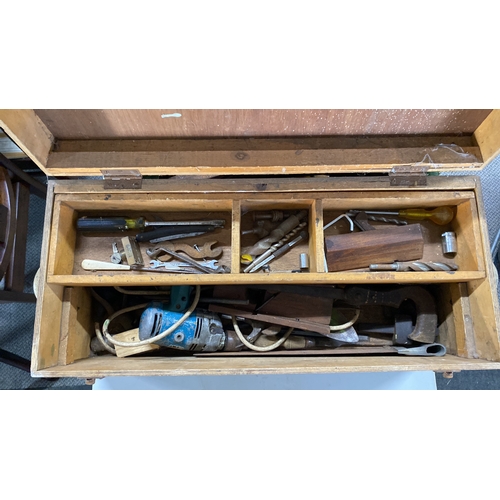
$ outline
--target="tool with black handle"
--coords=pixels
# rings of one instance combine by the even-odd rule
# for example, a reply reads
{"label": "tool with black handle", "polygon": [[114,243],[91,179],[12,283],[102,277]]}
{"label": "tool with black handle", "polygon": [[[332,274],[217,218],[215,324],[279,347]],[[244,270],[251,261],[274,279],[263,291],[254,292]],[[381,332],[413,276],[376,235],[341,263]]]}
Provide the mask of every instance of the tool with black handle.
{"label": "tool with black handle", "polygon": [[149,227],[166,226],[178,229],[185,226],[190,232],[194,232],[196,227],[204,226],[205,227],[223,227],[225,224],[225,220],[189,221],[168,221],[152,222],[146,221],[144,217],[140,217],[135,219],[124,217],[82,217],[77,220],[77,229],[81,231],[92,232],[111,232],[133,230],[137,230],[142,231]]}

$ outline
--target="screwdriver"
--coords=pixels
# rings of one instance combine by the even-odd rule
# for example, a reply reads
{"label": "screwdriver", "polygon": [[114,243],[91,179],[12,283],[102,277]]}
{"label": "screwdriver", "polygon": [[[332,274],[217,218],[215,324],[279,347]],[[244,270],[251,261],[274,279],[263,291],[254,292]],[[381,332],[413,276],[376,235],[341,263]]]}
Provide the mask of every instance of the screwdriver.
{"label": "screwdriver", "polygon": [[225,220],[191,221],[179,221],[169,222],[165,221],[157,222],[147,222],[144,217],[133,219],[122,217],[99,217],[95,218],[87,217],[82,217],[77,220],[77,229],[82,231],[105,232],[133,230],[142,230],[148,227],[155,226],[187,226],[200,225],[220,227],[224,226]]}
{"label": "screwdriver", "polygon": [[406,219],[415,220],[429,220],[439,225],[446,225],[453,220],[455,213],[451,207],[443,206],[432,210],[428,210],[419,208],[413,209],[407,209],[396,211],[365,211],[366,214],[373,215],[383,215],[398,216]]}

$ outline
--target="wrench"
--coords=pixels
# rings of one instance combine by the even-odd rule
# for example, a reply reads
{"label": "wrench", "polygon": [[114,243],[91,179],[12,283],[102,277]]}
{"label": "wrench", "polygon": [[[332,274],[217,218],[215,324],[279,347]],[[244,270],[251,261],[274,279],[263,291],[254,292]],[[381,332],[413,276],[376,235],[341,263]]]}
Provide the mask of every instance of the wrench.
{"label": "wrench", "polygon": [[[213,249],[212,246],[218,243],[216,240],[207,242],[200,247],[196,245],[193,247],[187,244],[179,243],[163,243],[163,247],[171,250],[177,252],[181,251],[194,259],[207,258],[214,259],[220,257],[223,251],[222,248]],[[163,261],[171,260],[171,255],[168,254],[159,256],[162,252],[161,247],[147,249],[146,253],[152,258]]]}
{"label": "wrench", "polygon": [[393,349],[397,350],[398,354],[401,354],[411,356],[444,356],[446,353],[446,348],[444,345],[437,343],[433,343],[415,347],[411,347],[407,348],[394,346]]}
{"label": "wrench", "polygon": [[176,252],[164,247],[157,247],[162,251],[181,261],[186,262],[196,269],[200,270],[205,273],[210,274],[228,273],[231,270],[226,266],[220,266],[214,269],[209,268],[185,255]]}
{"label": "wrench", "polygon": [[[158,260],[150,260],[150,267],[155,268],[163,267],[168,269],[172,268],[183,267],[191,267],[193,265],[186,262],[165,262]],[[199,264],[210,269],[216,270],[220,267],[216,265],[217,261],[215,259],[210,261],[206,261]]]}

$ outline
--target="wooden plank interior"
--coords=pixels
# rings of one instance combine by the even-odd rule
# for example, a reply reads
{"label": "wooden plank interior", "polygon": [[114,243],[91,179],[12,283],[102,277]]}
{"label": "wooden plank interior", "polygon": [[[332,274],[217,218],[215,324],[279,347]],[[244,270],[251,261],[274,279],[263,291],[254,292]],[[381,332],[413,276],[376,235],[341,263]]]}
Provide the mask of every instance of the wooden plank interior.
{"label": "wooden plank interior", "polygon": [[481,155],[486,166],[489,163],[500,154],[500,110],[497,109],[492,111],[482,122],[475,131],[473,137],[476,142],[479,146],[481,151]]}
{"label": "wooden plank interior", "polygon": [[65,203],[56,200],[54,207],[54,217],[52,227],[49,258],[48,274],[70,274],[73,269],[75,254],[75,244],[77,239],[76,224],[77,213],[72,207]]}
{"label": "wooden plank interior", "polygon": [[485,271],[465,271],[445,272],[441,271],[429,272],[378,272],[350,271],[331,273],[300,273],[282,272],[276,270],[271,275],[267,273],[213,274],[187,274],[156,273],[122,272],[100,271],[87,275],[79,274],[57,275],[49,275],[47,279],[48,283],[72,286],[135,286],[154,285],[161,286],[195,284],[205,285],[226,284],[261,284],[270,282],[270,276],[275,280],[285,284],[352,284],[423,283],[445,283],[460,282],[481,279],[485,277]]}
{"label": "wooden plank interior", "polygon": [[47,163],[47,171],[54,175],[100,175],[102,169],[137,169],[144,175],[248,175],[333,173],[338,172],[387,172],[397,165],[421,165],[433,170],[459,170],[480,168],[482,164],[479,148],[471,147],[463,148],[463,153],[459,153],[451,148],[427,148],[372,149],[287,150],[253,151],[186,151],[160,152],[156,151],[51,153]]}
{"label": "wooden plank interior", "polygon": [[[269,109],[165,110],[116,109],[100,110],[81,109],[75,110],[36,109],[36,113],[57,139],[124,139],[176,137],[211,137],[333,135],[368,135],[387,134],[391,135],[420,134],[465,134],[474,132],[492,110],[438,110],[420,109],[394,110],[386,109],[352,110],[273,110]],[[161,117],[179,113],[179,117],[171,116]]]}
{"label": "wooden plank interior", "polygon": [[64,286],[46,284],[50,236],[53,211],[55,181],[48,181],[47,193],[39,271],[39,286],[36,292],[37,297],[31,360],[31,369],[32,373],[45,368],[56,365],[58,360],[59,330],[53,325],[59,325],[60,321]]}
{"label": "wooden plank interior", "polygon": [[60,332],[60,328],[62,313],[64,287],[59,285],[45,284],[41,297],[38,297],[33,348],[32,361],[32,372],[41,369],[57,365],[59,358]]}
{"label": "wooden plank interior", "polygon": [[309,225],[310,239],[310,256],[309,260],[310,270],[311,273],[322,273],[326,272],[324,261],[324,239],[323,228],[324,224],[323,211],[323,199],[316,199],[313,203],[310,217],[311,221]]}
{"label": "wooden plank interior", "polygon": [[231,244],[231,273],[238,273],[240,270],[241,240],[241,200],[233,200],[232,211],[232,221]]}
{"label": "wooden plank interior", "polygon": [[[211,194],[234,193],[235,198],[246,193],[258,197],[265,193],[336,192],[335,197],[350,196],[344,192],[355,191],[363,193],[379,191],[394,191],[387,176],[373,176],[356,177],[320,176],[300,178],[272,177],[213,179],[207,178],[203,179],[175,177],[168,179],[142,179],[142,191],[149,194],[153,199],[162,193],[177,194],[189,194],[202,193],[204,199],[210,199]],[[66,195],[85,194],[102,195],[117,199],[130,194],[139,195],[137,189],[108,190],[103,188],[103,180],[77,179],[59,180],[55,188],[55,194]],[[478,180],[476,176],[466,175],[464,176],[427,176],[427,186],[418,186],[412,187],[411,192],[457,191],[457,194],[475,189]],[[402,190],[406,193],[411,190]]]}
{"label": "wooden plank interior", "polygon": [[[463,203],[457,205],[457,214],[451,225],[451,229],[455,232],[457,240],[457,254],[454,259],[461,269],[471,269],[484,270],[484,261],[478,219],[476,204],[474,199],[469,202]],[[443,227],[443,232],[447,229]]]}
{"label": "wooden plank interior", "polygon": [[66,365],[72,363],[76,360],[88,358],[90,351],[90,343],[92,328],[91,303],[91,298],[89,290],[83,287],[67,287],[64,291],[62,309],[60,332],[61,334],[59,346],[58,365]]}
{"label": "wooden plank interior", "polygon": [[452,355],[441,357],[377,356],[309,357],[259,357],[249,358],[239,357],[219,359],[213,358],[195,358],[191,357],[167,358],[150,357],[146,358],[118,358],[108,355],[77,361],[70,365],[41,370],[33,375],[39,377],[77,377],[94,378],[125,375],[134,376],[157,376],[263,374],[284,374],[374,372],[413,371],[435,371],[450,372],[468,370],[500,369],[500,363],[460,358]]}
{"label": "wooden plank interior", "polygon": [[467,283],[458,283],[450,286],[450,300],[453,306],[453,312],[452,319],[454,327],[455,336],[454,340],[457,355],[466,358],[479,358],[475,346],[474,327],[473,329],[472,317],[468,295]]}
{"label": "wooden plank interior", "polygon": [[500,360],[500,310],[497,293],[498,285],[498,276],[491,257],[487,226],[481,186],[478,182],[476,190],[478,221],[481,245],[482,245],[487,273],[485,279],[474,280],[467,283],[467,294],[470,305],[470,315],[472,319],[474,331],[474,346],[480,358],[496,361]]}
{"label": "wooden plank interior", "polygon": [[0,126],[9,136],[31,159],[40,169],[46,173],[45,166],[54,141],[54,136],[36,114],[33,110],[28,109],[12,110],[0,109]]}
{"label": "wooden plank interior", "polygon": [[64,153],[87,152],[107,152],[111,151],[120,152],[157,151],[169,152],[176,151],[248,151],[263,150],[268,151],[277,150],[342,149],[387,149],[410,148],[435,148],[438,144],[455,145],[463,148],[478,147],[472,135],[427,135],[405,135],[389,136],[385,135],[355,136],[319,136],[245,137],[223,138],[213,137],[209,139],[200,138],[152,139],[112,139],[104,140],[100,139],[80,140],[57,140],[53,147],[53,152]]}

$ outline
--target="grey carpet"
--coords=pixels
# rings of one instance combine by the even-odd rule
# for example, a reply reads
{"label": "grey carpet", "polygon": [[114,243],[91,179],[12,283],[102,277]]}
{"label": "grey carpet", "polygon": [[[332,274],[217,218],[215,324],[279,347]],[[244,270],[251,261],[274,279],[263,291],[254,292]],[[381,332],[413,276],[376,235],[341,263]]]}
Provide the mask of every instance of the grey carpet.
{"label": "grey carpet", "polygon": [[[4,349],[26,358],[31,358],[31,350],[35,309],[35,304],[0,304],[0,346]],[[32,378],[29,374],[13,367],[0,363],[0,389],[90,389],[83,380],[70,378],[54,380]],[[39,264],[45,206],[45,202],[37,197],[31,196],[30,205],[28,243],[28,249],[26,259],[26,272],[25,291],[32,292],[32,283]],[[499,156],[483,171],[478,174],[481,179],[486,213],[489,230],[490,245],[494,240],[500,227],[500,158]],[[462,372],[455,374],[453,379],[444,379],[439,373],[437,377],[437,387],[444,390],[465,389],[500,389],[500,370],[493,371],[478,371]]]}

